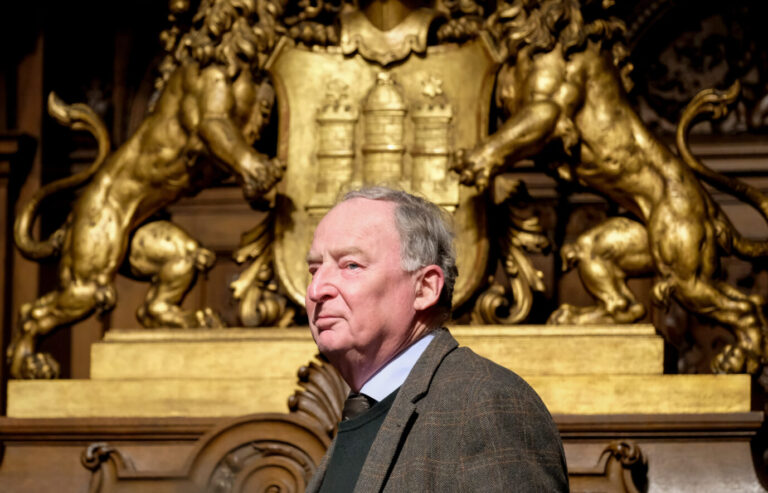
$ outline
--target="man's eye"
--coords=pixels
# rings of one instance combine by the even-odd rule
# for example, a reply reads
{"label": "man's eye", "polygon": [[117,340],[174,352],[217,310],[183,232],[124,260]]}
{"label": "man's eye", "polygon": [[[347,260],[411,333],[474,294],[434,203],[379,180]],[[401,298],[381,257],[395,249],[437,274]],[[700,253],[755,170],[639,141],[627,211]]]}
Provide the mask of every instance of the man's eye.
{"label": "man's eye", "polygon": [[356,263],[352,262],[351,262],[347,264],[346,263],[346,268],[351,270],[355,270],[360,268],[360,265]]}

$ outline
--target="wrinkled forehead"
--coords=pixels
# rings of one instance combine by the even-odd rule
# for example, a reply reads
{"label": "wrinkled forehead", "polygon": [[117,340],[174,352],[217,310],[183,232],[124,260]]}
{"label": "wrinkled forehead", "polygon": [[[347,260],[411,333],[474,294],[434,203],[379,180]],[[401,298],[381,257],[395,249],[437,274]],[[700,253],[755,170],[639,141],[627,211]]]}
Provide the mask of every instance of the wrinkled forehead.
{"label": "wrinkled forehead", "polygon": [[357,197],[339,203],[332,208],[323,218],[320,222],[318,229],[323,225],[334,227],[355,226],[368,226],[385,227],[388,229],[395,228],[395,214],[396,204],[388,201],[368,199]]}
{"label": "wrinkled forehead", "polygon": [[391,202],[358,198],[353,198],[338,204],[325,215],[316,228],[310,252],[328,248],[363,248],[380,250],[385,247],[394,249],[399,255],[400,245],[399,233],[396,227],[394,211],[397,205]]}

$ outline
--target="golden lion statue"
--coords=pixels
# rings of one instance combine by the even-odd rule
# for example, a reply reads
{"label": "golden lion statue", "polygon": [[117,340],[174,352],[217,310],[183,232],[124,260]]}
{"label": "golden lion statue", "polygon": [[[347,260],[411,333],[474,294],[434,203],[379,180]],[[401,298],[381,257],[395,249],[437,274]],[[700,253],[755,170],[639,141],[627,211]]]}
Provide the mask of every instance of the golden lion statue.
{"label": "golden lion statue", "polygon": [[712,362],[712,369],[719,372],[756,372],[766,360],[766,323],[762,312],[764,301],[715,278],[720,255],[733,253],[747,258],[768,254],[768,244],[744,239],[704,189],[699,178],[747,200],[768,217],[768,201],[756,191],[708,170],[689,153],[684,137],[691,122],[700,112],[719,111],[734,94],[702,93],[689,109],[678,130],[678,145],[682,158],[674,155],[648,131],[626,100],[624,83],[630,66],[625,63],[623,46],[618,42],[623,26],[618,20],[599,18],[610,2],[563,0],[516,0],[499,8],[500,37],[505,41],[510,58],[498,77],[497,96],[508,118],[495,133],[475,149],[457,152],[455,166],[465,184],[487,187],[489,179],[521,159],[532,158],[543,165],[555,166],[556,174],[602,195],[630,211],[637,219],[616,217],[583,234],[575,243],[562,249],[566,265],[577,266],[585,286],[599,300],[596,306],[578,308],[563,304],[550,318],[550,323],[626,323],[638,320],[646,313],[626,285],[626,277],[652,271],[659,278],[653,289],[654,299],[665,304],[672,297],[689,310],[708,317],[730,329],[736,338]]}
{"label": "golden lion statue", "polygon": [[[19,327],[7,352],[11,375],[16,378],[52,378],[58,375],[58,365],[48,354],[34,353],[36,339],[63,325],[81,320],[95,311],[111,309],[115,304],[114,277],[126,256],[131,234],[157,211],[220,177],[215,166],[235,175],[242,185],[246,199],[256,199],[270,190],[282,176],[282,165],[256,152],[252,147],[271,110],[273,91],[261,71],[275,40],[273,17],[280,5],[248,0],[217,0],[204,3],[193,19],[193,28],[183,35],[165,33],[169,55],[161,68],[159,95],[151,111],[134,134],[110,155],[107,131],[92,111],[84,105],[65,106],[53,96],[48,107],[54,117],[75,129],[87,129],[98,139],[99,155],[89,170],[46,186],[24,207],[15,224],[16,244],[27,257],[38,259],[59,253],[59,287],[21,308]],[[202,248],[178,228],[167,222],[146,224],[133,235],[130,265],[135,274],[155,278],[146,302],[137,313],[144,326],[217,326],[221,323],[209,309],[190,314],[177,307],[198,271],[211,267],[214,253]],[[42,200],[58,190],[83,186],[65,224],[46,241],[35,241],[29,233]]]}

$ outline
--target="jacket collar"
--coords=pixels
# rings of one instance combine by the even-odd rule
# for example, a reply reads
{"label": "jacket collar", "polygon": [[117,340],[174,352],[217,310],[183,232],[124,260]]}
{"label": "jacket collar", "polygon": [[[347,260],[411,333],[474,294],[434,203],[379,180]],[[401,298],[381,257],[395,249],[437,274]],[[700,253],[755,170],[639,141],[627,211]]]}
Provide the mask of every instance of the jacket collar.
{"label": "jacket collar", "polygon": [[[403,384],[372,445],[353,492],[360,493],[377,492],[381,490],[395,459],[395,455],[404,438],[410,422],[415,416],[418,401],[427,394],[435,373],[444,358],[457,347],[458,343],[446,328],[434,330],[435,337],[421,356]],[[328,461],[334,450],[336,442],[335,437],[318,467],[316,472],[306,489],[306,493],[316,493],[319,489],[326,471]]]}
{"label": "jacket collar", "polygon": [[402,386],[374,441],[362,469],[354,490],[355,493],[380,492],[396,459],[395,455],[400,447],[415,416],[418,401],[427,394],[435,372],[444,358],[459,345],[446,329],[440,329],[435,332],[435,337],[418,361]]}

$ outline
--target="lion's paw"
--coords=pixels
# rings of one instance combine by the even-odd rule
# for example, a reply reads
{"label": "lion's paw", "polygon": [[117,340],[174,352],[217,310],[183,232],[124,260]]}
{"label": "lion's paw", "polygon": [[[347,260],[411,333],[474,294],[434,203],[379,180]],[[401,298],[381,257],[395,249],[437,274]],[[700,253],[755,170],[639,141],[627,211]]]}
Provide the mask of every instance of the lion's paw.
{"label": "lion's paw", "polygon": [[576,312],[577,308],[575,306],[568,304],[564,304],[554,310],[547,320],[547,324],[556,325],[569,325],[574,324],[574,320],[576,319]]}
{"label": "lion's paw", "polygon": [[22,360],[20,370],[20,378],[27,379],[55,379],[59,377],[60,373],[60,364],[48,353],[36,353],[25,356]]}
{"label": "lion's paw", "polygon": [[200,247],[195,251],[194,256],[195,269],[201,272],[206,272],[210,270],[216,262],[216,254],[212,250],[202,247]]}
{"label": "lion's paw", "polygon": [[579,307],[568,304],[563,304],[551,314],[547,321],[548,324],[559,325],[579,325],[602,324],[621,324],[634,322],[642,318],[645,314],[645,307],[639,303],[632,303],[624,309],[607,310],[604,306],[598,305]]}
{"label": "lion's paw", "polygon": [[243,175],[243,194],[247,201],[254,201],[259,199],[273,188],[282,178],[284,174],[285,166],[280,160],[275,158],[270,160],[264,159],[249,167]]}
{"label": "lion's paw", "polygon": [[740,373],[745,372],[751,374],[756,374],[761,367],[761,360],[760,356],[753,352],[737,345],[728,344],[724,347],[721,352],[714,357],[711,363],[711,368],[714,373]]}
{"label": "lion's paw", "polygon": [[462,149],[458,149],[453,155],[451,169],[459,174],[459,179],[462,184],[469,186],[473,185],[482,190],[488,187],[491,171],[493,167],[492,161],[475,151],[469,151]]}
{"label": "lion's paw", "polygon": [[736,346],[728,344],[712,359],[711,368],[714,373],[737,373],[741,372],[745,365],[746,358],[742,349]]}
{"label": "lion's paw", "polygon": [[207,307],[201,310],[197,310],[195,313],[199,328],[222,328],[226,327],[226,325],[217,313],[212,309]]}

